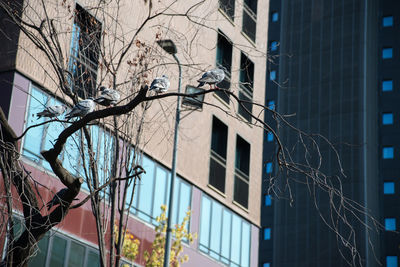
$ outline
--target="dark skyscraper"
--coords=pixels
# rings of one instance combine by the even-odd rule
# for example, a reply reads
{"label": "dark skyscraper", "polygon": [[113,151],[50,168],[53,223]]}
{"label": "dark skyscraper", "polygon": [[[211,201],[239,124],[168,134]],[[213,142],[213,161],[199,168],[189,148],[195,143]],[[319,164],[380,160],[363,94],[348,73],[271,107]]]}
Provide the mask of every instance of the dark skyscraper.
{"label": "dark skyscraper", "polygon": [[[354,263],[358,266],[379,266],[375,257],[385,266],[393,267],[398,265],[400,237],[392,230],[398,230],[399,212],[400,139],[396,138],[400,132],[399,122],[400,110],[399,102],[400,66],[400,5],[397,1],[342,0],[271,0],[269,24],[269,52],[274,62],[269,64],[266,101],[275,101],[277,110],[282,114],[296,114],[287,119],[295,126],[308,133],[318,133],[329,139],[338,151],[346,177],[341,176],[344,194],[367,208],[371,215],[385,227],[379,236],[369,235],[360,223],[350,218],[350,223],[354,226],[356,245],[363,259]],[[340,252],[348,259],[352,259],[350,253],[321,219],[320,214],[329,219],[329,193],[319,190],[313,195],[305,184],[290,182],[294,201],[291,208],[288,201],[271,199],[266,192],[262,210],[263,231],[260,240],[260,266],[289,267],[318,266],[348,266]],[[341,173],[333,152],[326,143],[318,139],[322,155],[322,170],[330,180]],[[290,147],[296,144],[298,137],[284,128],[280,133],[281,139]],[[267,165],[272,158],[273,147],[266,135],[264,161]],[[305,160],[299,148],[293,155],[298,162]],[[265,167],[264,188],[268,186],[268,166]],[[343,225],[339,227],[344,235],[349,234]],[[314,197],[319,208],[318,212],[314,205]],[[366,222],[366,217],[361,215],[360,220]]]}

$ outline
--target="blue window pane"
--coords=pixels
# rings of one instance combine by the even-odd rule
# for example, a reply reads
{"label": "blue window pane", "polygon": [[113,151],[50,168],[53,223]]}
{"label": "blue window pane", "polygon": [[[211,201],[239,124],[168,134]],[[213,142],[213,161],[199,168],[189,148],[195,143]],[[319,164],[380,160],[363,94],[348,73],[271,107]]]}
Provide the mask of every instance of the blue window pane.
{"label": "blue window pane", "polygon": [[382,124],[387,125],[393,124],[393,113],[383,113],[382,116]]}
{"label": "blue window pane", "polygon": [[382,58],[385,59],[389,59],[393,57],[393,48],[383,48],[382,51]]}
{"label": "blue window pane", "polygon": [[274,70],[270,72],[270,80],[275,80],[276,78],[276,71]]}
{"label": "blue window pane", "polygon": [[207,249],[209,246],[209,236],[210,232],[211,204],[211,200],[206,197],[202,197],[201,209],[200,230],[199,239],[200,245],[204,245]]}
{"label": "blue window pane", "polygon": [[395,192],[395,186],[394,182],[384,182],[384,194],[394,194]]}
{"label": "blue window pane", "polygon": [[265,206],[271,206],[272,204],[272,200],[270,195],[265,195],[264,198]]}
{"label": "blue window pane", "polygon": [[385,16],[384,18],[383,16],[382,23],[383,27],[388,27],[393,26],[393,16]]}
{"label": "blue window pane", "polygon": [[[177,207],[178,215],[178,223],[182,223],[187,211],[190,210],[191,202],[191,186],[182,180],[183,179],[178,178],[180,186],[179,195],[179,203],[178,201],[179,206]],[[188,228],[189,224],[187,224]],[[178,181],[175,182],[178,183]]]}
{"label": "blue window pane", "polygon": [[[156,166],[156,170],[155,187],[157,190],[156,194],[154,195],[153,210],[153,215],[152,213],[153,219],[153,223],[155,224],[157,223],[155,219],[158,215],[160,215],[161,211],[160,209],[161,205],[166,205],[166,196],[167,194],[166,190],[167,186],[167,180],[168,172],[164,169],[159,166]],[[174,221],[173,224],[175,223]]]}
{"label": "blue window pane", "polygon": [[220,248],[221,238],[222,215],[222,206],[215,201],[214,200],[212,207],[212,216],[211,233],[212,239],[211,237],[210,244],[210,249],[212,250],[210,254],[213,258],[219,259]]}
{"label": "blue window pane", "polygon": [[270,44],[270,50],[273,51],[277,51],[278,46],[278,42],[276,41],[272,41]]}
{"label": "blue window pane", "polygon": [[[24,155],[28,156],[34,160],[38,160],[41,158],[40,155],[41,150],[44,127],[44,125],[32,128],[27,132],[24,138]],[[45,118],[38,119],[35,114],[42,111],[44,109],[47,102],[47,95],[43,93],[39,90],[32,88],[29,107],[26,128],[30,126],[42,123],[45,121]]]}
{"label": "blue window pane", "polygon": [[229,259],[230,254],[231,236],[231,230],[232,214],[226,210],[224,208],[223,213],[223,225],[222,230],[221,249],[221,256],[223,256],[222,261],[226,263],[230,263],[223,260],[224,258]]}
{"label": "blue window pane", "polygon": [[263,267],[270,267],[270,263],[263,263]]}
{"label": "blue window pane", "polygon": [[241,266],[244,267],[248,267],[250,262],[250,244],[251,240],[250,235],[250,224],[247,223],[243,221],[242,224],[242,237],[241,260]]}
{"label": "blue window pane", "polygon": [[241,239],[241,221],[240,217],[234,214],[233,213],[232,220],[232,233],[231,252],[231,260],[233,263],[240,264],[240,258],[241,252],[240,254],[241,245],[240,247]]}
{"label": "blue window pane", "polygon": [[[75,133],[67,139],[67,141],[65,145],[64,156],[63,165],[72,175],[76,175],[78,171],[78,163],[80,159],[79,144],[80,143],[79,139],[79,135]],[[85,158],[86,161],[89,158]]]}
{"label": "blue window pane", "polygon": [[393,81],[391,80],[385,80],[383,81],[382,82],[382,91],[392,91],[393,89]]}
{"label": "blue window pane", "polygon": [[272,110],[275,110],[275,101],[274,100],[270,100],[269,102],[268,100],[268,108]]}
{"label": "blue window pane", "polygon": [[142,177],[137,187],[139,192],[138,203],[138,209],[139,211],[138,216],[142,219],[146,221],[150,222],[150,217],[151,215],[153,195],[154,181],[154,177],[155,167],[154,162],[145,156],[143,158],[143,167],[146,171],[146,173],[142,175]]}
{"label": "blue window pane", "polygon": [[272,173],[272,164],[273,163],[269,162],[267,163],[266,164],[266,173],[268,174]]}
{"label": "blue window pane", "polygon": [[384,147],[383,150],[383,158],[386,159],[393,159],[394,157],[394,148],[392,147]]}
{"label": "blue window pane", "polygon": [[272,21],[275,22],[277,22],[279,18],[279,16],[278,12],[273,12],[271,18],[272,16]]}
{"label": "blue window pane", "polygon": [[391,231],[395,231],[396,229],[396,219],[394,218],[385,218],[385,230]]}
{"label": "blue window pane", "polygon": [[398,265],[398,260],[397,256],[386,256],[386,267],[397,267]]}
{"label": "blue window pane", "polygon": [[271,238],[271,228],[264,228],[264,240],[270,240]]}
{"label": "blue window pane", "polygon": [[274,137],[275,136],[271,133],[273,132],[268,132],[267,135],[267,141],[269,142],[273,141]]}

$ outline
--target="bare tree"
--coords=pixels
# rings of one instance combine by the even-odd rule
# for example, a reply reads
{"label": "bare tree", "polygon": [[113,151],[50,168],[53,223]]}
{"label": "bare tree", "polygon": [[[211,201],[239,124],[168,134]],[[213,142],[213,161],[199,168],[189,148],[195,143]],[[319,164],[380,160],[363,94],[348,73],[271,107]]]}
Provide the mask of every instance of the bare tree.
{"label": "bare tree", "polygon": [[[182,40],[180,47],[185,58],[186,78],[190,78],[202,68],[190,59],[194,53],[199,32],[205,29],[218,33],[206,22],[212,11],[208,11],[209,1],[198,1],[183,5],[181,1],[171,1],[166,5],[149,0],[139,4],[145,12],[135,25],[126,25],[127,8],[125,1],[93,1],[84,8],[69,1],[26,0],[21,3],[2,0],[0,8],[23,34],[19,46],[47,76],[45,85],[52,89],[50,93],[56,98],[68,105],[77,104],[81,98],[95,97],[101,84],[120,92],[122,99],[114,106],[106,107],[90,113],[79,119],[71,121],[52,119],[31,126],[20,136],[16,135],[1,109],[1,148],[0,166],[4,182],[5,208],[2,221],[8,224],[2,230],[7,236],[6,258],[3,263],[9,266],[26,266],[30,256],[34,253],[37,242],[53,227],[62,221],[71,209],[80,207],[89,200],[95,217],[101,262],[101,266],[118,266],[129,212],[126,202],[132,203],[134,189],[141,174],[145,171],[140,165],[142,151],[154,131],[148,124],[160,120],[167,124],[173,112],[162,106],[157,113],[152,112],[151,107],[158,100],[174,101],[176,96],[194,96],[216,92],[228,94],[251,117],[253,126],[261,128],[273,134],[276,141],[275,161],[279,171],[271,178],[270,191],[278,198],[283,197],[293,201],[291,183],[303,183],[307,188],[317,210],[320,204],[316,199],[316,192],[322,192],[329,197],[329,216],[321,214],[321,218],[336,234],[339,246],[348,250],[344,255],[350,266],[362,265],[354,229],[354,223],[363,225],[367,231],[373,231],[378,224],[363,206],[346,197],[342,185],[344,174],[339,154],[334,145],[321,135],[303,132],[288,121],[287,117],[262,104],[240,98],[232,91],[224,89],[211,89],[201,93],[187,95],[175,93],[155,94],[148,92],[149,78],[174,64],[157,49],[156,42],[165,36],[174,36]],[[55,208],[46,210],[34,178],[20,161],[19,142],[31,128],[56,122],[62,123],[63,127],[51,148],[41,153],[57,177],[65,186],[65,191],[56,193],[59,201]],[[338,175],[325,174],[322,167],[323,157],[320,148],[322,143],[327,146],[336,158]],[[74,175],[64,166],[65,162],[59,159],[61,153],[64,158],[74,157],[66,152],[68,144],[79,151],[79,168]],[[13,212],[21,203],[24,219],[24,232],[16,239],[13,234]],[[278,134],[283,129],[298,136],[296,144],[285,144]],[[171,18],[178,18],[190,25],[187,33],[168,25]],[[232,107],[218,106],[205,102],[204,104],[223,111],[228,115],[243,120]],[[73,204],[83,184],[91,194],[85,199]],[[273,117],[275,125],[265,124],[264,116]],[[253,48],[252,52],[267,59],[266,53]],[[12,189],[17,191],[18,203],[13,202]],[[295,153],[303,153],[303,158],[294,157]],[[101,131],[103,142],[99,142],[99,132],[93,130]],[[207,11],[199,15],[199,7]],[[113,230],[116,222],[118,237]],[[369,217],[370,223],[366,223],[364,216]],[[40,54],[38,59],[36,48]]]}

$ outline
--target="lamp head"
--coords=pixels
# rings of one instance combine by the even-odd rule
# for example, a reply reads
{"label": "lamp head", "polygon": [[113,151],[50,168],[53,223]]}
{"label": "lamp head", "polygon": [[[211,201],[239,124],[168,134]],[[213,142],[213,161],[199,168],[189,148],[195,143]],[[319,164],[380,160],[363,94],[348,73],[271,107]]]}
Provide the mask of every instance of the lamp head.
{"label": "lamp head", "polygon": [[169,39],[164,39],[166,40],[158,40],[157,43],[163,50],[167,52],[167,53],[172,55],[177,53],[177,49],[176,46],[173,41]]}

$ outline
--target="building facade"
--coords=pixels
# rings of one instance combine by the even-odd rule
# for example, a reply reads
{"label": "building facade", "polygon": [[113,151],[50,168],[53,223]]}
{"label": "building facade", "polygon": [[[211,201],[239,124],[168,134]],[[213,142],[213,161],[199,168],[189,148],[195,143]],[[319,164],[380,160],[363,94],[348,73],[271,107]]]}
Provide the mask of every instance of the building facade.
{"label": "building facade", "polygon": [[[184,252],[190,256],[188,266],[257,266],[260,217],[263,130],[252,125],[253,119],[246,113],[245,108],[256,114],[258,109],[249,105],[241,106],[224,93],[206,94],[206,103],[201,111],[183,110],[178,146],[177,177],[175,184],[174,223],[181,221],[189,206],[192,213],[188,230],[199,235],[193,244],[185,244]],[[268,21],[259,19],[268,16],[269,1],[232,1],[207,1],[195,15],[205,17],[206,27],[197,29],[195,39],[187,29],[198,27],[181,16],[170,20],[169,16],[159,18],[153,26],[168,25],[171,30],[162,32],[162,39],[171,39],[176,43],[184,71],[183,85],[194,84],[203,70],[222,65],[227,68],[226,79],[219,87],[229,88],[243,100],[250,100],[263,103],[265,95],[266,51]],[[0,82],[2,89],[1,106],[18,136],[30,126],[45,122],[47,118],[37,118],[36,114],[49,104],[71,104],[60,91],[48,60],[13,23],[6,19],[1,20],[1,29],[7,36],[1,49]],[[135,263],[123,262],[129,265],[140,266],[144,264],[143,251],[149,249],[155,234],[156,217],[160,214],[160,206],[168,202],[172,152],[171,131],[163,127],[173,122],[173,118],[159,122],[156,115],[176,103],[176,98],[152,104],[149,114],[156,121],[147,128],[148,134],[141,163],[146,172],[141,178],[134,195],[127,224],[130,232],[141,241],[139,256]],[[66,1],[60,6],[48,5],[47,14],[61,20],[62,48],[68,63],[68,70],[73,78],[72,89],[82,98],[95,95],[97,87],[105,81],[99,56],[102,51],[97,49],[103,41],[107,41],[107,17],[102,17],[93,10],[94,1]],[[39,243],[39,250],[28,266],[97,266],[99,261],[98,256],[96,226],[89,201],[81,207],[70,211],[65,219],[45,236]],[[34,179],[44,200],[50,200],[63,186],[39,152],[50,148],[58,135],[66,126],[56,122],[33,128],[27,132],[20,144],[21,161]],[[127,0],[119,10],[121,31],[131,35],[130,29],[139,27],[139,23],[148,12],[146,2],[136,5]],[[62,158],[64,167],[74,176],[83,176],[79,151],[79,136],[72,136],[67,142]],[[97,147],[96,153],[99,159],[107,157],[112,145],[110,131],[99,125],[92,125],[89,130]],[[177,91],[177,65],[163,69],[171,78],[171,91]],[[153,48],[157,49],[156,41],[148,36],[153,33],[151,26],[142,36],[141,42],[154,43]],[[186,10],[196,3],[192,1],[183,1],[175,6],[178,11]],[[34,10],[41,10],[41,4],[34,1],[19,1]],[[83,200],[88,194],[88,185],[84,183],[78,198]],[[191,37],[195,48],[188,52],[184,43]],[[117,10],[112,4],[102,7],[111,14]],[[102,175],[106,178],[108,167],[99,160],[100,169],[105,170]],[[28,7],[23,14],[23,19],[32,15]],[[103,28],[102,33],[94,36],[89,33]],[[23,229],[22,217],[16,219]],[[178,34],[187,32],[187,40]],[[155,4],[153,10],[164,8]],[[164,54],[162,60],[168,60],[169,55]],[[192,64],[199,67],[184,67]],[[154,129],[156,123],[162,126]]]}
{"label": "building facade", "polygon": [[[344,192],[350,198],[365,206],[371,215],[385,227],[378,235],[368,234],[363,226],[353,221],[357,247],[363,260],[353,263],[357,266],[379,266],[378,260],[384,266],[399,266],[399,236],[392,231],[398,230],[398,211],[399,204],[397,174],[397,110],[396,105],[398,81],[395,73],[399,73],[398,54],[399,6],[396,1],[271,1],[270,3],[269,51],[275,60],[268,68],[270,74],[267,82],[266,99],[276,101],[278,111],[282,114],[294,114],[289,121],[305,132],[322,134],[333,143],[339,152],[346,178],[342,179]],[[337,241],[337,237],[321,219],[320,214],[328,219],[329,203],[323,192],[315,194],[319,209],[315,209],[314,200],[305,184],[293,183],[293,208],[285,201],[271,200],[266,190],[262,193],[266,196],[262,209],[262,233],[260,237],[260,266],[348,266],[343,256],[349,260],[349,255]],[[320,142],[322,158],[322,170],[333,177],[338,173],[337,161],[327,146]],[[279,133],[283,141],[291,147],[299,140],[287,131],[283,130]],[[270,139],[266,136],[264,140],[264,162],[271,159]],[[267,167],[264,171],[264,190],[268,184],[268,172],[277,171]],[[302,155],[294,154],[294,158],[301,161]],[[364,216],[361,221],[368,221]]]}

